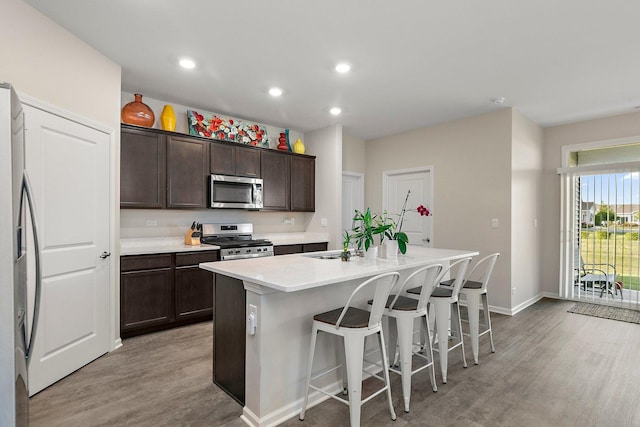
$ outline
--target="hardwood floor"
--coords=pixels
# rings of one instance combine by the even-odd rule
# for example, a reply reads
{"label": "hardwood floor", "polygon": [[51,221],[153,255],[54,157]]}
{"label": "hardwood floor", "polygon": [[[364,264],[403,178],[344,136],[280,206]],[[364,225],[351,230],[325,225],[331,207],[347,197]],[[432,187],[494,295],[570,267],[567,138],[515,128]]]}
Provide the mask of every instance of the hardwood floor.
{"label": "hardwood floor", "polygon": [[[496,353],[490,353],[487,338],[481,338],[479,366],[473,364],[468,340],[464,340],[469,368],[464,370],[457,352],[450,353],[448,384],[438,384],[438,393],[431,392],[426,370],[413,377],[411,413],[402,410],[399,376],[392,374],[392,393],[398,418],[394,423],[390,420],[384,394],[363,406],[362,426],[617,426],[640,426],[640,325],[567,313],[573,302],[544,299],[513,317],[492,315]],[[243,426],[239,418],[243,408],[211,383],[211,338],[212,326],[210,322],[125,340],[123,348],[104,356],[35,396],[31,400],[31,426]],[[303,423],[295,417],[285,422],[282,426],[348,426],[348,407],[330,399],[308,410]]]}

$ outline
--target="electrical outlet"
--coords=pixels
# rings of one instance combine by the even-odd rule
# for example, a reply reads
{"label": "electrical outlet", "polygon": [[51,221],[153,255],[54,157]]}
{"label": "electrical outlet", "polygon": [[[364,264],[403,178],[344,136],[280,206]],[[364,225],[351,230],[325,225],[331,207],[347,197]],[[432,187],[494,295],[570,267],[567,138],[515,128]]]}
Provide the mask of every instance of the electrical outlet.
{"label": "electrical outlet", "polygon": [[146,223],[147,226],[157,226],[157,221],[155,220],[147,220]]}
{"label": "electrical outlet", "polygon": [[257,327],[258,322],[257,321],[257,308],[255,305],[251,304],[249,306],[249,312],[247,318],[247,334],[250,335],[255,335]]}
{"label": "electrical outlet", "polygon": [[499,219],[497,218],[493,218],[491,221],[491,227],[494,228],[498,228],[499,226]]}

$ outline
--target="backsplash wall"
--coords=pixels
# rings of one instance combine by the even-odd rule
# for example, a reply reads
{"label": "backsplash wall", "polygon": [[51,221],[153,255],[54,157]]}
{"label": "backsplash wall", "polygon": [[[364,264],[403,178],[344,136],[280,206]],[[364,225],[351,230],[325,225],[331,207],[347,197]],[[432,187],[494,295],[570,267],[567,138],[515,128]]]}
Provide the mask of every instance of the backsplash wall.
{"label": "backsplash wall", "polygon": [[[120,209],[120,238],[174,237],[183,236],[194,220],[201,223],[227,223],[248,222],[254,224],[254,234],[293,232],[303,232],[307,229],[308,223],[312,217],[312,213],[290,212],[257,212],[231,209],[173,210],[161,209],[157,210],[149,209]],[[294,224],[284,224],[285,219],[293,219]]]}

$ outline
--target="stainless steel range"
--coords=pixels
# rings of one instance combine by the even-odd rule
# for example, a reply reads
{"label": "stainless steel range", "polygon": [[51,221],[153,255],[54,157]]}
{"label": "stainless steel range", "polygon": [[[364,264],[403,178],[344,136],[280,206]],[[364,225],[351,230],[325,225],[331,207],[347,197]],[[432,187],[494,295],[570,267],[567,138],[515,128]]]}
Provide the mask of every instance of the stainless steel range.
{"label": "stainless steel range", "polygon": [[220,246],[220,260],[227,260],[273,256],[273,245],[270,240],[262,239],[253,239],[253,225],[249,223],[242,223],[238,224],[202,224],[202,230],[201,243]]}

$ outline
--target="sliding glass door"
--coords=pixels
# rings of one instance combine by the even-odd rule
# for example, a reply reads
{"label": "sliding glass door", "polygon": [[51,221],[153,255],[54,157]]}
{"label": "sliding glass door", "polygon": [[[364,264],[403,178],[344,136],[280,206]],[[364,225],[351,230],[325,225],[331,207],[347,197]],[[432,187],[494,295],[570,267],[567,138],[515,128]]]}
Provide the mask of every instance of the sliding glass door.
{"label": "sliding glass door", "polygon": [[563,232],[560,294],[567,298],[626,307],[640,308],[640,167],[636,164],[619,164],[595,167],[577,167],[563,173],[563,208],[562,216]]}

